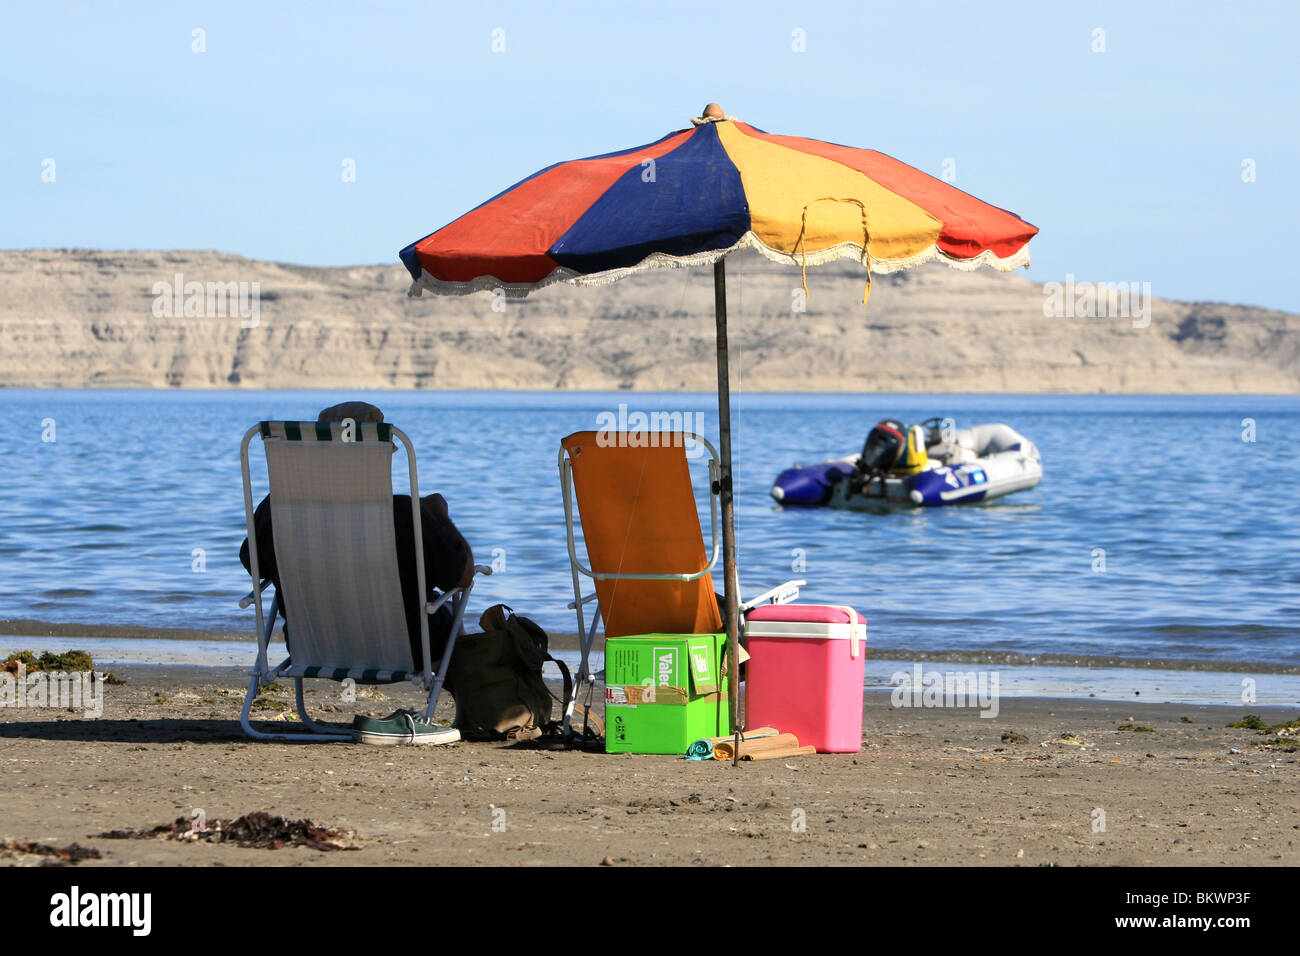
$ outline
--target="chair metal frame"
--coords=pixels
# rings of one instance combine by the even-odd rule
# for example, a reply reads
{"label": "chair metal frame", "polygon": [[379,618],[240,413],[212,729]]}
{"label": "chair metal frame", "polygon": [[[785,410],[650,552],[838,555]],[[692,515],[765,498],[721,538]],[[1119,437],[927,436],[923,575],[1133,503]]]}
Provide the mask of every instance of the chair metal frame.
{"label": "chair metal frame", "polygon": [[[292,652],[276,667],[269,666],[269,646],[277,616],[284,618],[284,602],[277,588],[268,614],[264,613],[262,594],[273,582],[260,576],[249,455],[250,440],[261,435],[265,444],[264,425],[280,423],[260,422],[245,433],[240,450],[252,590],[239,601],[240,609],[255,606],[258,652],[240,717],[241,728],[252,739],[292,742],[349,741],[354,738],[348,726],[315,722],[306,712],[303,675],[294,677],[297,715],[308,733],[280,733],[255,730],[251,723],[251,708],[261,689],[296,667]],[[464,634],[463,619],[465,608],[474,583],[472,578],[468,585],[446,591],[434,602],[425,602],[425,613],[420,616],[423,669],[409,677],[429,694],[424,719],[431,720],[441,694],[456,640]],[[427,594],[416,455],[408,436],[396,426],[388,425],[393,437],[401,442],[406,452],[409,476],[418,594]],[[429,617],[450,601],[453,615],[451,631],[437,671],[431,668]],[[398,683],[393,680],[351,678],[358,684]],[[489,566],[475,565],[474,574],[491,575]],[[316,679],[334,680],[333,676],[319,675]]]}
{"label": "chair metal frame", "polygon": [[[679,433],[648,433],[654,435],[681,435],[684,448],[686,441],[694,440],[709,452],[709,479],[712,555],[705,568],[695,573],[628,573],[594,572],[580,561],[577,554],[574,515],[572,464],[562,443],[557,460],[560,476],[566,525],[566,537],[575,599],[566,606],[575,611],[581,648],[580,667],[574,679],[571,695],[565,706],[563,729],[566,734],[570,732],[570,724],[581,688],[604,675],[591,673],[589,660],[601,614],[598,601],[588,627],[584,615],[584,606],[598,599],[597,592],[582,595],[582,577],[588,577],[593,581],[628,579],[642,580],[693,581],[711,573],[715,568],[721,555],[719,515],[719,498],[720,456],[711,442],[696,433],[683,432]],[[762,604],[785,604],[797,599],[801,587],[806,585],[806,579],[792,579],[739,603],[741,617]],[[736,593],[740,592],[737,570],[735,585]]]}

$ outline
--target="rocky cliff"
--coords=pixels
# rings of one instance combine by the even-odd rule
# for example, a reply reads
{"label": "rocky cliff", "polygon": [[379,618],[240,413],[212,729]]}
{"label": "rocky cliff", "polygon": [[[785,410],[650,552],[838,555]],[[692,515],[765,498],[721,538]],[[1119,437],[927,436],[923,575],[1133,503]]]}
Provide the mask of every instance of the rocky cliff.
{"label": "rocky cliff", "polygon": [[[215,252],[114,252],[79,250],[0,251],[0,387],[573,389],[713,390],[715,374],[712,269],[655,271],[600,288],[555,285],[524,300],[502,300],[484,292],[470,297],[407,297],[408,276],[400,265],[320,269],[258,261]],[[1300,391],[1300,316],[1244,306],[1151,300],[1143,317],[1117,314],[1114,294],[1100,308],[1030,281],[1027,274],[961,273],[937,265],[875,278],[868,309],[861,306],[865,274],[854,262],[809,269],[807,310],[802,312],[799,271],[747,255],[728,260],[733,387],[754,390],[1233,393]]]}

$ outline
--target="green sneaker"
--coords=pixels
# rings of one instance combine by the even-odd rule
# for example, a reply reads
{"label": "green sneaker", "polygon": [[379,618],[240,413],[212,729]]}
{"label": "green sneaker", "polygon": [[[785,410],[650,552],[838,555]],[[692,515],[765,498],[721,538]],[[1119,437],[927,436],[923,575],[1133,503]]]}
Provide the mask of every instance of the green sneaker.
{"label": "green sneaker", "polygon": [[358,715],[354,717],[352,727],[354,742],[378,745],[410,744],[415,745],[439,745],[453,743],[460,740],[459,729],[431,723],[415,712],[408,709],[399,709],[384,719]]}

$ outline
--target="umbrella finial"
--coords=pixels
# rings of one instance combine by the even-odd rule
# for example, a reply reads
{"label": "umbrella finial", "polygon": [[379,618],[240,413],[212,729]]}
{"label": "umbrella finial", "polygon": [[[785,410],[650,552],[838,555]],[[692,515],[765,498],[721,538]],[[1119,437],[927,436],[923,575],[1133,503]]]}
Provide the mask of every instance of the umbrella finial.
{"label": "umbrella finial", "polygon": [[700,117],[691,119],[692,124],[697,127],[713,123],[730,120],[734,120],[734,117],[730,117],[726,115],[725,110],[718,104],[712,102],[706,105]]}

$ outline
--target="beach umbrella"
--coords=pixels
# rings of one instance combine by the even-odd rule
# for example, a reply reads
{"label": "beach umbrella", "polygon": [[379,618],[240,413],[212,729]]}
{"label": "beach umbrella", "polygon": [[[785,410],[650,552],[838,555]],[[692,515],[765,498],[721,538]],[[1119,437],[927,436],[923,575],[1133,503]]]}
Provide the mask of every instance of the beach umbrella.
{"label": "beach umbrella", "polygon": [[[738,625],[728,362],[725,257],[744,248],[802,269],[848,256],[866,267],[866,304],[872,273],[887,273],[937,260],[964,271],[987,265],[1006,272],[1029,264],[1028,242],[1038,230],[1014,214],[991,205],[880,152],[794,136],[772,134],[728,116],[717,104],[709,104],[700,118],[650,144],[552,165],[522,180],[399,253],[413,280],[410,293],[466,294],[486,289],[515,298],[556,282],[590,285],[610,283],[643,270],[712,264],[714,273],[719,417],[720,496],[729,674],[736,674]],[[738,694],[731,693],[732,725],[739,728]]]}

